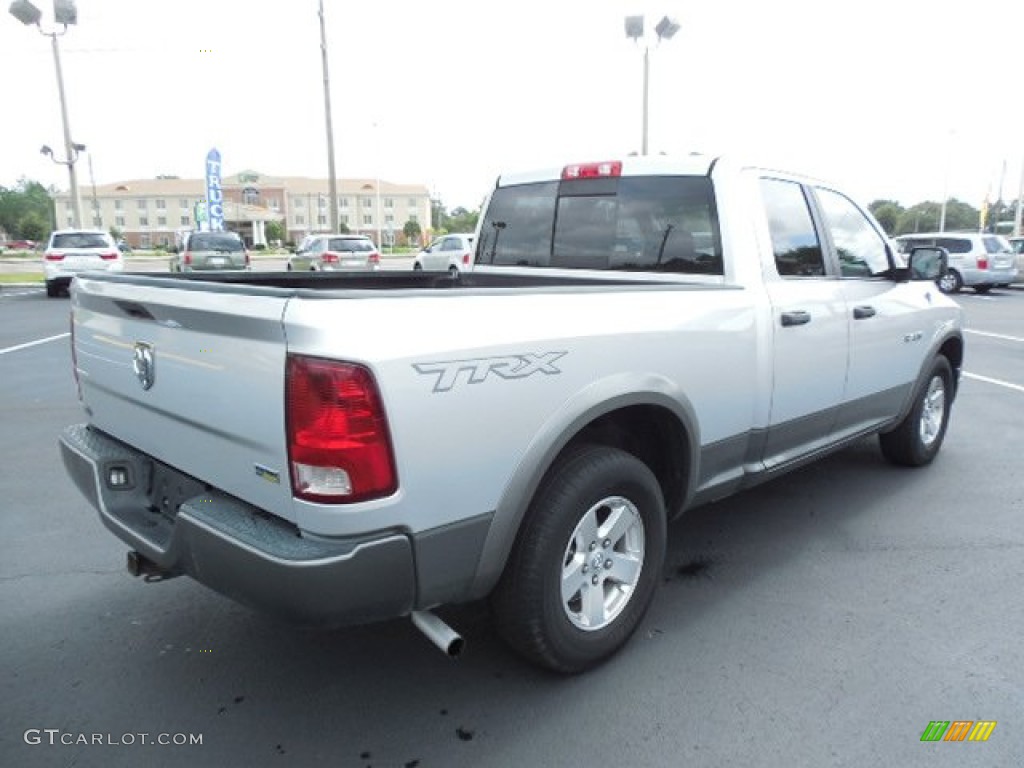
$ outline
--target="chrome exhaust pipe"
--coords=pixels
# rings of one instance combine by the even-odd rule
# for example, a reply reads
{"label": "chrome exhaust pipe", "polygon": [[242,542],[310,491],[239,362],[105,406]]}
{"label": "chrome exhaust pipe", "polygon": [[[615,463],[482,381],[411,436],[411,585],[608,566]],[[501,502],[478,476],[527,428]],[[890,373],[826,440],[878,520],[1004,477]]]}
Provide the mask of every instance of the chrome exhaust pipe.
{"label": "chrome exhaust pipe", "polygon": [[413,623],[426,637],[447,655],[452,658],[459,657],[465,644],[463,638],[449,626],[434,614],[428,611],[413,611],[410,615]]}

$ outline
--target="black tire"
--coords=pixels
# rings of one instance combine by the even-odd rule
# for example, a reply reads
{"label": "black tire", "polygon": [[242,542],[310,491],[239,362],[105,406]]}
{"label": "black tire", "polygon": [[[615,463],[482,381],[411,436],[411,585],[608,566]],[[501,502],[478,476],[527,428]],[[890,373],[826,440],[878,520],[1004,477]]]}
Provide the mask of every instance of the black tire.
{"label": "black tire", "polygon": [[937,356],[933,362],[930,371],[915,394],[913,406],[908,414],[893,431],[878,435],[883,455],[891,462],[898,465],[916,467],[928,464],[934,459],[941,447],[946,432],[954,394],[952,369],[948,360],[943,356]]}
{"label": "black tire", "polygon": [[457,278],[459,275],[459,270],[456,266],[452,265],[447,270],[449,277],[453,278]]}
{"label": "black tire", "polygon": [[413,270],[416,271],[421,271],[422,267],[418,262],[414,262],[413,266]]}
{"label": "black tire", "polygon": [[[576,674],[597,665],[626,643],[646,613],[662,575],[666,544],[666,517],[661,489],[651,470],[637,458],[617,448],[590,445],[573,450],[553,467],[535,495],[491,601],[496,629],[505,642],[530,661],[560,673]],[[579,588],[567,597],[563,595],[563,576],[569,563],[576,563],[576,572],[566,580]],[[587,595],[594,595],[588,606],[597,620],[589,622]],[[601,592],[589,590],[597,582]],[[615,519],[622,519],[622,525],[613,525]]]}
{"label": "black tire", "polygon": [[953,269],[948,269],[945,275],[940,278],[937,282],[940,291],[945,294],[954,294],[959,293],[963,286],[963,282],[961,277],[957,271]]}
{"label": "black tire", "polygon": [[992,287],[991,285],[977,285],[973,286],[973,290],[978,294],[988,294]]}
{"label": "black tire", "polygon": [[60,296],[60,286],[53,282],[47,281],[45,285],[46,289],[46,294],[48,298],[56,298]]}

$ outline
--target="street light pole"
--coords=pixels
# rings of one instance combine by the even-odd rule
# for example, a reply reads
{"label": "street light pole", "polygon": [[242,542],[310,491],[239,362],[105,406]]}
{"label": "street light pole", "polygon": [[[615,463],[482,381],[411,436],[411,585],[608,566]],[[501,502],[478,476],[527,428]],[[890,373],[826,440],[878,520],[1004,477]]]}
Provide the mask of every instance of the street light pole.
{"label": "street light pole", "polygon": [[80,145],[72,143],[59,48],[58,37],[66,33],[69,25],[77,24],[77,12],[73,0],[55,0],[54,5],[55,22],[62,25],[62,31],[45,32],[40,25],[41,13],[29,0],[13,0],[8,11],[17,19],[27,26],[36,26],[40,34],[51,38],[63,126],[64,143],[67,160],[63,162],[53,158],[56,162],[67,165],[74,224],[77,229],[82,227],[81,201],[75,166]]}
{"label": "street light pole", "polygon": [[325,109],[325,117],[327,141],[330,206],[330,232],[335,233],[339,231],[338,212],[337,183],[336,178],[332,120],[328,66],[328,58],[323,0],[319,0],[319,13]]}
{"label": "street light pole", "polygon": [[[649,131],[649,43],[644,42],[643,72],[642,115],[642,131],[641,154],[647,156],[649,147],[648,139]],[[680,29],[680,25],[665,15],[658,23],[655,28],[658,44],[662,41],[671,39]],[[629,16],[625,18],[625,28],[626,36],[637,42],[644,36],[644,16]]]}

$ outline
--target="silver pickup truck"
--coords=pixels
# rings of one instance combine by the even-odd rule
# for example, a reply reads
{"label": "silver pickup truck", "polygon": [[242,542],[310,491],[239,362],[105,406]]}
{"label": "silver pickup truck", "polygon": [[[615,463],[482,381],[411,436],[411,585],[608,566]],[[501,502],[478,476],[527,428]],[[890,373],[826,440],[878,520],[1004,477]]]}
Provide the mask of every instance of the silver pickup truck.
{"label": "silver pickup truck", "polygon": [[488,197],[476,232],[475,271],[455,276],[393,271],[368,274],[79,275],[72,290],[72,344],[75,374],[88,423],[68,427],[60,439],[66,470],[109,529],[129,546],[129,569],[152,580],[183,574],[246,604],[304,622],[347,625],[409,615],[430,638],[454,656],[463,640],[432,608],[489,597],[500,636],[525,657],[547,668],[572,674],[596,665],[623,645],[641,622],[663,574],[667,523],[685,510],[752,486],[876,432],[885,458],[909,467],[929,464],[943,441],[963,359],[962,312],[933,282],[945,272],[946,252],[932,247],[897,255],[873,218],[837,188],[819,181],[702,156],[625,159],[502,176]]}

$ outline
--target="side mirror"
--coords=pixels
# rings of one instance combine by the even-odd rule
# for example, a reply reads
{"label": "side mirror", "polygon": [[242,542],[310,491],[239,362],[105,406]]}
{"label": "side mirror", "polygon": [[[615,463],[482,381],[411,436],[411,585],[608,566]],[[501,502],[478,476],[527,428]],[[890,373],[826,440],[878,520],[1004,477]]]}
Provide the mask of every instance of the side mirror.
{"label": "side mirror", "polygon": [[911,249],[908,258],[908,274],[910,280],[927,280],[934,281],[940,279],[948,270],[948,252],[944,248],[933,246],[919,246]]}

